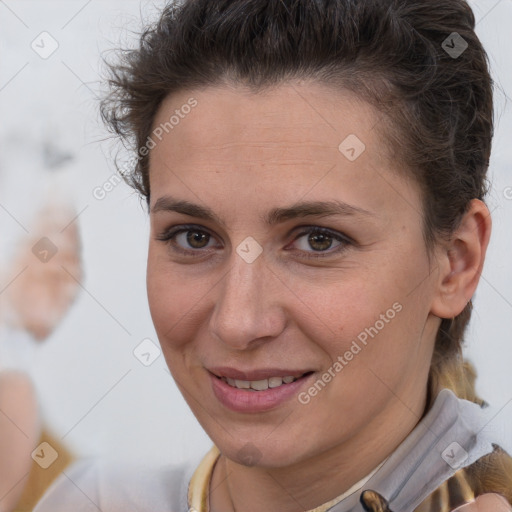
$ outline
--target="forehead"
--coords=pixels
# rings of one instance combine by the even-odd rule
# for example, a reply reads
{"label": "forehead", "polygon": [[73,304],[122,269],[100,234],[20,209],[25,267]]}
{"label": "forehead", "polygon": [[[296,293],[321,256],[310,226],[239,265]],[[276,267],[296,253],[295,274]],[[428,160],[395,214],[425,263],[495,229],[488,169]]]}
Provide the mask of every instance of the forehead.
{"label": "forehead", "polygon": [[152,205],[158,198],[158,190],[172,187],[201,188],[208,194],[217,186],[236,188],[240,191],[249,186],[255,194],[263,181],[272,184],[272,189],[262,190],[262,195],[285,188],[289,191],[288,200],[292,201],[313,188],[319,193],[343,187],[346,191],[353,189],[360,198],[378,192],[383,195],[382,185],[390,195],[397,195],[397,186],[411,186],[405,184],[389,186],[390,180],[405,181],[396,172],[380,136],[381,116],[374,107],[348,91],[341,91],[319,84],[302,82],[285,84],[255,93],[241,87],[227,86],[187,90],[171,95],[164,100],[155,118],[152,135],[155,144],[150,153],[150,184]]}
{"label": "forehead", "polygon": [[[357,135],[366,145],[371,147],[373,154],[382,153],[384,148],[378,136],[379,132],[375,129],[381,118],[372,106],[348,91],[338,90],[317,83],[299,82],[284,84],[255,93],[239,86],[219,86],[178,92],[169,96],[164,100],[155,117],[153,130],[164,127],[162,136],[167,139],[176,139],[174,150],[177,157],[182,156],[180,149],[186,151],[190,148],[199,147],[233,154],[237,151],[235,145],[231,148],[230,143],[237,142],[247,144],[264,144],[269,155],[276,146],[284,143],[293,151],[301,153],[308,149],[308,144],[318,149],[337,149],[341,141],[351,134]],[[174,115],[175,126],[169,127],[169,121]],[[193,109],[186,106],[195,102]],[[185,147],[177,141],[190,144]]]}

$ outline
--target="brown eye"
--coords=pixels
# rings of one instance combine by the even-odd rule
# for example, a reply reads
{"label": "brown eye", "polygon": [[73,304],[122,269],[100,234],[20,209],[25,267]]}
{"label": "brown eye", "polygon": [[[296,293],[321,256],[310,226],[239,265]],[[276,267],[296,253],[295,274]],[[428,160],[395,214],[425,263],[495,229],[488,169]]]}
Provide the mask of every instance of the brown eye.
{"label": "brown eye", "polygon": [[204,230],[193,226],[181,226],[172,228],[167,230],[156,237],[156,239],[165,242],[173,250],[187,254],[194,255],[193,253],[201,253],[203,249],[208,249],[214,246],[209,245],[213,238],[211,234]]}
{"label": "brown eye", "polygon": [[316,227],[313,227],[300,233],[294,241],[296,247],[301,251],[307,254],[306,257],[326,257],[331,255],[338,254],[348,248],[348,246],[353,244],[352,240],[340,233],[333,232],[324,228]]}
{"label": "brown eye", "polygon": [[308,237],[308,244],[316,251],[323,251],[328,249],[332,246],[333,239],[330,235],[323,233],[317,233],[315,234],[310,234]]}
{"label": "brown eye", "polygon": [[[191,247],[195,249],[200,249],[205,248],[210,238],[210,235],[207,233],[199,231],[190,230],[185,232],[186,234],[186,241],[189,245]],[[206,241],[206,245],[205,244]]]}

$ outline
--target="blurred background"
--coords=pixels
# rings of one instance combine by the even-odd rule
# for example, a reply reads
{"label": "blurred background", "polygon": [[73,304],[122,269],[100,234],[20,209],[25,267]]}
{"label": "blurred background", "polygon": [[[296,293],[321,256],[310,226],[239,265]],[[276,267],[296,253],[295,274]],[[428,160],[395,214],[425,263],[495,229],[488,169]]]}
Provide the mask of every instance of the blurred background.
{"label": "blurred background", "polygon": [[[37,336],[28,336],[16,325],[17,317],[6,304],[0,319],[0,367],[21,367],[34,380],[42,425],[72,456],[111,456],[158,464],[177,463],[205,453],[211,444],[180,395],[161,356],[148,309],[145,285],[145,271],[149,221],[137,194],[119,180],[111,159],[115,148],[98,117],[98,95],[101,90],[101,55],[115,47],[136,45],[136,33],[164,2],[100,0],[0,0],[0,303],[9,296],[32,320]],[[477,390],[492,406],[488,428],[501,438],[503,446],[512,451],[512,233],[512,62],[509,51],[512,46],[512,0],[481,0],[470,2],[478,19],[477,32],[487,50],[496,84],[496,132],[490,170],[492,188],[487,201],[494,220],[493,234],[484,272],[474,301],[475,309],[468,334],[466,354],[478,370]],[[59,297],[50,297],[34,275],[53,265],[53,283],[59,282]],[[37,296],[47,306],[41,319],[31,306]]]}

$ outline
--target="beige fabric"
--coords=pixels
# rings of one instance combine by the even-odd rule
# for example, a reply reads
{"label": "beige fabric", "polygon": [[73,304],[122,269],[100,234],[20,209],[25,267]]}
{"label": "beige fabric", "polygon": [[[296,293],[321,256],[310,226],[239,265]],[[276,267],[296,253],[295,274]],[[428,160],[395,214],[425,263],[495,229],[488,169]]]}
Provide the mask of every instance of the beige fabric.
{"label": "beige fabric", "polygon": [[38,445],[43,442],[49,443],[58,453],[58,459],[47,469],[42,468],[34,462],[32,465],[30,473],[26,480],[23,493],[14,511],[15,512],[31,512],[35,506],[50,486],[75,459],[71,452],[48,430],[43,429]]}

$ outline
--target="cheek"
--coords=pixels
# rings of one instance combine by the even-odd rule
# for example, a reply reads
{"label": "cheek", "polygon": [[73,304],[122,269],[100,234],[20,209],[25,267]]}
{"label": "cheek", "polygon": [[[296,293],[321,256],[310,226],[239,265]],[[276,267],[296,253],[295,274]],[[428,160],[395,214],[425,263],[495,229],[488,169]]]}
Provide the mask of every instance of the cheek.
{"label": "cheek", "polygon": [[177,265],[171,265],[163,252],[158,248],[149,248],[146,280],[148,301],[151,317],[160,342],[164,351],[175,351],[182,350],[185,345],[195,338],[196,330],[201,326],[198,317],[208,301],[208,296],[212,291],[213,284],[204,276],[195,276],[190,270],[191,266],[181,268]]}
{"label": "cheek", "polygon": [[360,360],[365,364],[386,367],[393,361],[399,364],[407,360],[408,354],[416,350],[428,313],[429,285],[425,278],[428,273],[427,265],[414,265],[399,258],[388,258],[388,264],[384,261],[352,276],[329,284],[322,292],[306,286],[299,292],[305,303],[311,306],[315,314],[307,316],[313,319],[307,328],[310,339],[323,340],[324,349],[334,359],[338,356],[342,356],[348,351],[347,357]]}
{"label": "cheek", "polygon": [[179,320],[192,305],[189,301],[188,295],[183,293],[184,286],[182,280],[177,273],[171,271],[169,265],[164,263],[156,251],[150,248],[148,259],[146,280],[149,309],[155,329],[163,346],[168,338],[172,337],[173,332],[179,324]]}

